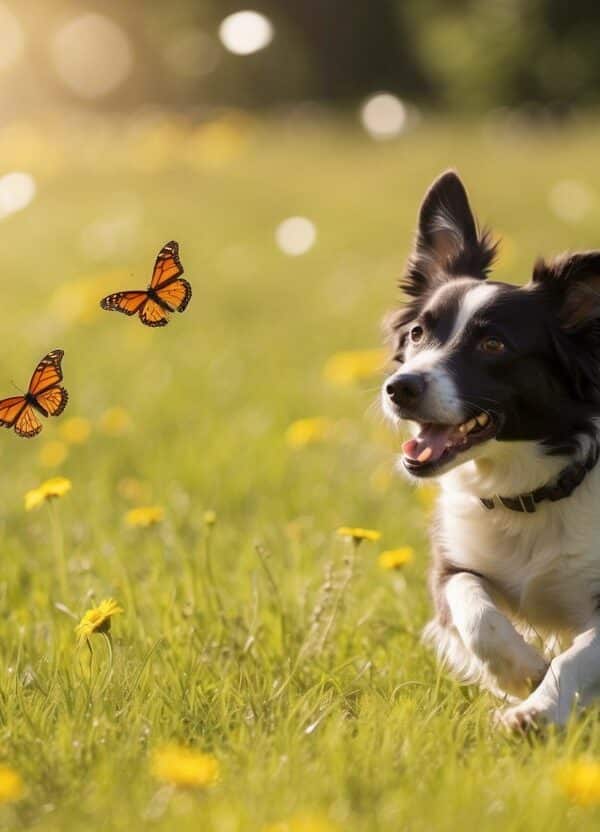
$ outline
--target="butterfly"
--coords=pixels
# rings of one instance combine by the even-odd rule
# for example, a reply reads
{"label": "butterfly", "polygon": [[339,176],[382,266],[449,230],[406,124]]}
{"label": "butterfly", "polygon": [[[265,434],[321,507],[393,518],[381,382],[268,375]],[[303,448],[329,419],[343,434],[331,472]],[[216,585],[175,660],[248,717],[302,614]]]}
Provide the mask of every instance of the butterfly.
{"label": "butterfly", "polygon": [[183,312],[191,299],[192,289],[190,283],[180,277],[184,271],[179,258],[179,247],[177,242],[171,240],[158,253],[150,283],[146,290],[121,291],[101,299],[100,304],[103,309],[110,311],[118,311],[130,316],[138,313],[142,324],[153,327],[165,326],[168,322],[170,313],[175,311]]}
{"label": "butterfly", "polygon": [[36,411],[46,417],[60,415],[65,408],[69,397],[65,388],[60,385],[63,378],[61,363],[64,354],[63,350],[57,349],[47,354],[38,364],[31,378],[26,394],[7,398],[0,400],[0,426],[14,429],[18,436],[30,438],[41,432],[42,425],[36,415]]}

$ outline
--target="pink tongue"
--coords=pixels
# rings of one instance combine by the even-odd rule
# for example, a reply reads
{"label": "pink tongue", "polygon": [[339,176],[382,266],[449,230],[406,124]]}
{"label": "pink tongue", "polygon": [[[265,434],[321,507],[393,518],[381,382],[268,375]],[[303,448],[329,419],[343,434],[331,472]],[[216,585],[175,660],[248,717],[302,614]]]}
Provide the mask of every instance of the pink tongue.
{"label": "pink tongue", "polygon": [[[428,424],[422,426],[421,430],[417,437],[407,441],[402,445],[402,451],[407,458],[413,461],[419,461],[428,462],[437,461],[442,455],[448,441],[457,428],[455,426]],[[430,449],[431,453],[427,454],[425,449]],[[423,459],[419,460],[420,455],[423,455]]]}

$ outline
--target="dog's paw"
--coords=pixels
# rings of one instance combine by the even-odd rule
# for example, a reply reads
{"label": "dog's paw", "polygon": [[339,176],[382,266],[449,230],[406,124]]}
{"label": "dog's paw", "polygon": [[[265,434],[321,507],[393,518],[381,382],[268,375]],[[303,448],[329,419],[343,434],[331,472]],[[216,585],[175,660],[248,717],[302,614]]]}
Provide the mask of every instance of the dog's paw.
{"label": "dog's paw", "polygon": [[496,729],[506,732],[516,734],[526,734],[540,731],[549,720],[548,715],[534,706],[529,706],[524,703],[505,709],[497,709],[493,715],[493,724]]}
{"label": "dog's paw", "polygon": [[548,663],[538,651],[523,640],[521,643],[511,644],[512,649],[498,652],[496,655],[490,656],[486,664],[488,672],[493,676],[499,688],[512,695],[523,698],[529,695],[538,685],[544,677],[548,668]]}
{"label": "dog's paw", "polygon": [[548,663],[536,648],[531,645],[519,634],[515,631],[513,625],[497,610],[488,613],[481,622],[474,647],[476,653],[484,664],[487,672],[492,678],[496,687],[513,696],[524,699],[537,687],[546,674]]}

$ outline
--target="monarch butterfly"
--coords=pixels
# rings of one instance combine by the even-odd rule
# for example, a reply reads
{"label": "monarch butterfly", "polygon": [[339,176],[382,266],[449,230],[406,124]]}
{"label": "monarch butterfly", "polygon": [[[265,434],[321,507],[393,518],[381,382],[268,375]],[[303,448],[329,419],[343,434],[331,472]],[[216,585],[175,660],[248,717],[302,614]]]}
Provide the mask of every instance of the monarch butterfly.
{"label": "monarch butterfly", "polygon": [[179,247],[177,241],[170,241],[158,253],[150,283],[146,290],[121,291],[101,299],[100,304],[103,309],[110,311],[118,311],[130,316],[138,313],[142,324],[153,327],[165,326],[168,322],[170,313],[175,311],[183,312],[191,299],[192,289],[190,283],[180,277],[184,271],[179,258]]}
{"label": "monarch butterfly", "polygon": [[35,412],[36,410],[44,416],[59,416],[65,408],[69,398],[66,389],[59,385],[63,378],[61,366],[61,361],[64,354],[63,350],[57,349],[47,354],[38,364],[31,378],[28,389],[26,394],[7,398],[0,400],[0,425],[9,429],[14,427],[16,434],[22,437],[30,438],[38,434],[42,430],[42,425]]}

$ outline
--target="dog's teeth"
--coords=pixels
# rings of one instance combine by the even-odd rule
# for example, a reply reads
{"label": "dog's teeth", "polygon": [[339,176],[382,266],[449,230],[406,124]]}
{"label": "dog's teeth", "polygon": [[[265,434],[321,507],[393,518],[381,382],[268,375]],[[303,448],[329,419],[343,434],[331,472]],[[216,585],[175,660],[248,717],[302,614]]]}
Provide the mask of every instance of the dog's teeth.
{"label": "dog's teeth", "polygon": [[418,455],[417,460],[422,463],[426,462],[431,456],[432,454],[432,449],[429,447],[427,447]]}
{"label": "dog's teeth", "polygon": [[478,423],[481,427],[485,426],[488,422],[489,420],[489,416],[484,413],[480,413],[476,418],[476,419]]}
{"label": "dog's teeth", "polygon": [[458,429],[461,434],[465,434],[468,433],[476,426],[477,422],[475,418],[473,418],[460,425]]}

